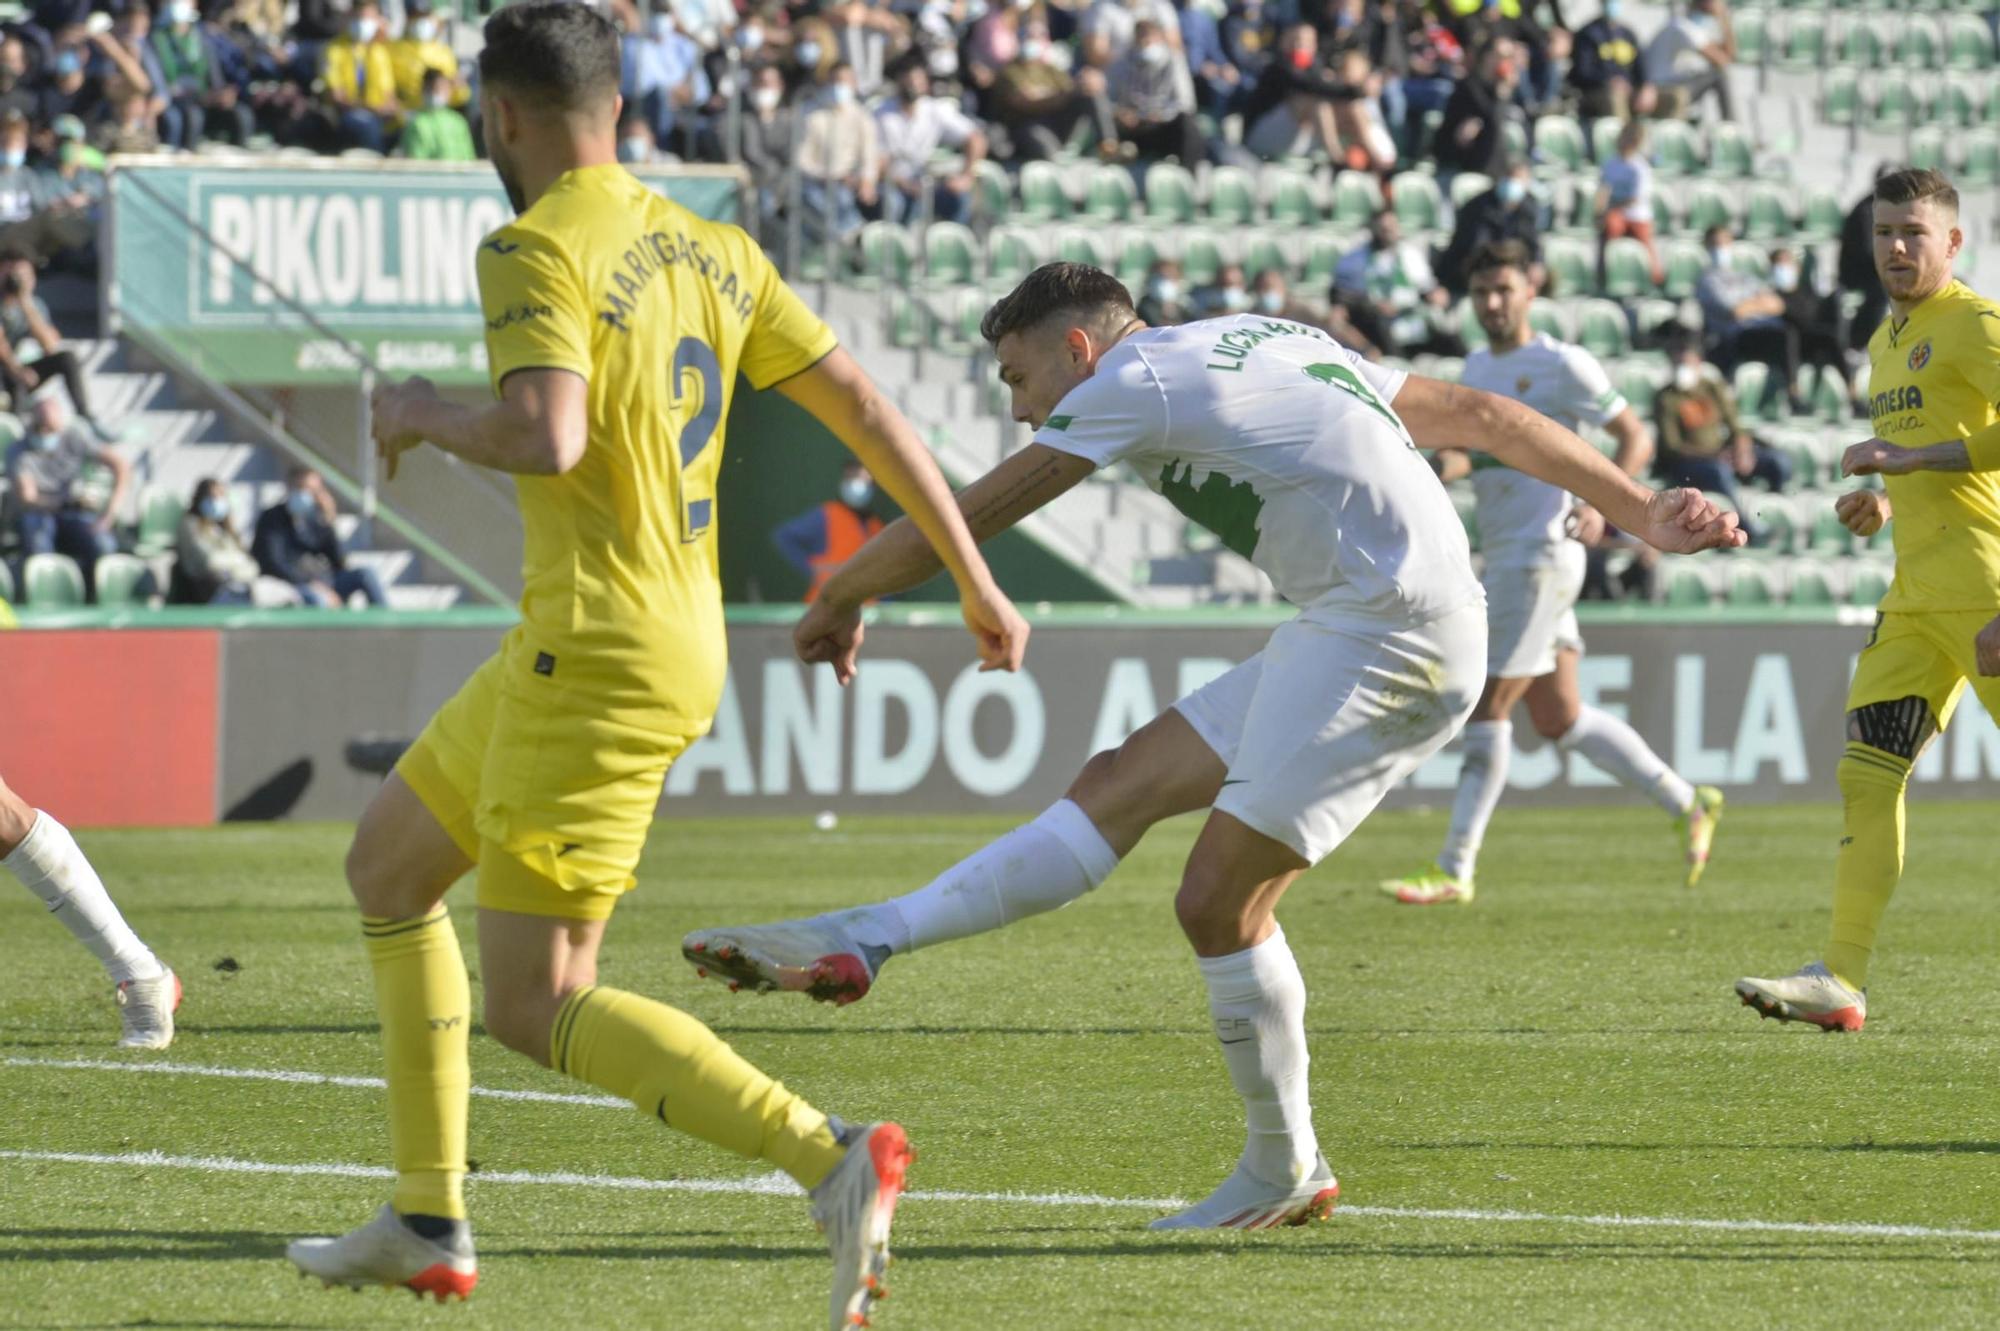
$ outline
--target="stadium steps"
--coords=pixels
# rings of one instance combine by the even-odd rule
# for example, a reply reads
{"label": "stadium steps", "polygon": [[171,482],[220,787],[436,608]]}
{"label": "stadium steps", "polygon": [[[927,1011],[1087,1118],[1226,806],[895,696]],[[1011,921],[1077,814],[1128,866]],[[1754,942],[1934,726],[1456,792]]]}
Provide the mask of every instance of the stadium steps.
{"label": "stadium steps", "polygon": [[[136,528],[148,494],[175,495],[183,507],[198,481],[214,476],[228,483],[238,526],[247,538],[258,513],[282,497],[284,462],[268,450],[235,438],[224,416],[182,391],[172,375],[135,363],[117,340],[103,339],[68,343],[84,369],[98,417],[124,430],[120,451],[133,465],[133,482],[119,520]],[[394,608],[444,609],[461,601],[462,587],[435,579],[415,551],[390,545],[350,552],[354,564],[375,568]],[[344,541],[354,539],[359,520],[344,512],[337,523]]]}

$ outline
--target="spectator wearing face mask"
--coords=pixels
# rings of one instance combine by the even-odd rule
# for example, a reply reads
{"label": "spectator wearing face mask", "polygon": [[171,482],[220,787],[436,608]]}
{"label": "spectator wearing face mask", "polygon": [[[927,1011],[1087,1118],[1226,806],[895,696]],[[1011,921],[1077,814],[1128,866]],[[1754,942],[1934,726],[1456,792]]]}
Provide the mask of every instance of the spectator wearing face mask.
{"label": "spectator wearing face mask", "polygon": [[988,93],[993,120],[1006,127],[1016,160],[1043,160],[1056,157],[1086,122],[1094,126],[1095,147],[1115,144],[1117,135],[1108,104],[1083,92],[1074,76],[1057,63],[1046,26],[1036,19],[1025,25],[1017,55],[999,70]]}
{"label": "spectator wearing face mask", "polygon": [[1664,279],[1664,270],[1654,238],[1653,173],[1647,154],[1647,133],[1643,122],[1632,120],[1622,127],[1618,136],[1616,156],[1602,166],[1594,206],[1599,232],[1598,278],[1601,286],[1604,279],[1606,246],[1611,239],[1629,237],[1639,242],[1647,252],[1651,281],[1658,286]]}
{"label": "spectator wearing face mask", "polygon": [[257,520],[251,549],[260,573],[291,585],[306,605],[338,609],[359,592],[372,607],[388,603],[379,579],[372,568],[349,566],[335,527],[337,508],[321,476],[312,468],[299,466],[288,470],[285,500],[264,511]]}
{"label": "spectator wearing face mask", "polygon": [[195,0],[171,0],[159,10],[160,21],[150,32],[148,42],[165,82],[161,90],[179,116],[178,137],[167,146],[191,149],[217,129],[216,136],[241,145],[255,132],[255,122],[248,106],[238,102],[236,87],[226,79]]}
{"label": "spectator wearing face mask", "polygon": [[325,45],[321,78],[326,102],[325,113],[332,126],[334,139],[340,147],[361,147],[381,152],[403,111],[397,95],[395,64],[384,31],[379,7],[371,0],[360,0],[342,34]]}
{"label": "spectator wearing face mask", "polygon": [[108,115],[98,122],[91,135],[92,145],[109,154],[128,153],[135,154],[157,152],[162,144],[155,127],[156,120],[148,95],[116,76],[107,89]]}
{"label": "spectator wearing face mask", "polygon": [[17,112],[24,116],[32,116],[38,111],[40,99],[28,79],[29,62],[27,48],[20,38],[9,36],[0,41],[0,116]]}
{"label": "spectator wearing face mask", "polygon": [[1150,266],[1135,308],[1136,315],[1150,326],[1165,327],[1187,322],[1192,316],[1189,295],[1183,279],[1182,271],[1177,261],[1163,258],[1157,260]]}
{"label": "spectator wearing face mask", "polygon": [[798,131],[795,111],[785,104],[785,83],[783,74],[775,64],[763,64],[751,72],[746,111],[741,120],[741,157],[757,193],[760,216],[766,227],[774,227],[781,217],[784,204],[785,178],[791,163]]}
{"label": "spectator wearing face mask", "polygon": [[62,252],[88,243],[94,233],[86,196],[70,187],[58,173],[29,163],[29,123],[17,111],[0,115],[0,250],[24,254],[41,263]]}
{"label": "spectator wearing face mask", "polygon": [[820,89],[826,86],[838,61],[838,49],[834,31],[825,19],[815,14],[797,21],[792,28],[793,40],[790,48],[791,66],[787,82],[788,90],[795,92]]}
{"label": "spectator wearing face mask", "polygon": [[146,5],[134,3],[113,15],[111,27],[94,39],[95,53],[86,66],[87,77],[108,87],[115,78],[144,98],[149,124],[161,142],[172,144],[186,141],[181,115],[165,95],[166,79],[150,43],[151,13]]}
{"label": "spectator wearing face mask", "polygon": [[884,88],[892,53],[908,45],[908,24],[888,8],[884,0],[839,0],[824,12],[832,23],[838,58],[854,70],[858,94],[864,98],[872,98]]}
{"label": "spectator wearing face mask", "polygon": [[[398,145],[399,155],[414,160],[461,162],[478,160],[469,124],[462,113],[452,106],[452,83],[443,71],[433,68],[425,71],[420,82],[419,108],[408,117]],[[649,149],[652,135],[642,121],[634,120]],[[621,146],[620,160],[625,159]]]}
{"label": "spectator wearing face mask", "polygon": [[1743,425],[1736,399],[1727,382],[1703,363],[1700,340],[1691,334],[1682,334],[1669,345],[1674,367],[1672,382],[1655,396],[1655,434],[1659,448],[1655,469],[1662,480],[1671,486],[1691,486],[1728,496],[1757,544],[1764,539],[1740,490],[1739,482],[1760,481],[1776,493],[1790,482],[1790,462],[1784,453],[1755,441]]}
{"label": "spectator wearing face mask", "polygon": [[444,30],[432,7],[431,0],[406,0],[406,16],[401,35],[389,43],[391,57],[395,70],[398,100],[407,108],[421,107],[428,92],[426,75],[434,72],[441,75],[449,107],[463,107],[469,100],[471,93],[462,79],[458,58],[444,38]]}
{"label": "spectator wearing face mask", "polygon": [[[78,421],[100,439],[111,439],[114,433],[96,419],[88,395],[86,383],[74,353],[62,347],[62,339],[45,304],[36,291],[38,277],[33,263],[20,251],[0,252],[0,385],[5,387],[15,411],[23,411],[30,395],[55,380],[62,381]],[[29,357],[26,346],[31,340],[37,350]]]}
{"label": "spectator wearing face mask", "polygon": [[1521,47],[1509,38],[1492,40],[1477,60],[1473,73],[1459,83],[1447,104],[1433,145],[1441,182],[1463,171],[1498,176],[1505,153],[1504,122],[1519,113],[1512,106],[1523,69]]}
{"label": "spectator wearing face mask", "polygon": [[813,243],[821,243],[829,232],[842,242],[852,237],[862,225],[862,210],[876,207],[882,174],[879,132],[874,118],[859,103],[853,71],[845,65],[835,66],[820,102],[804,116],[797,162],[802,177],[800,191],[802,233]]}
{"label": "spectator wearing face mask", "polygon": [[1184,58],[1161,27],[1149,19],[1135,23],[1133,44],[1107,75],[1107,90],[1117,131],[1127,155],[1145,163],[1171,156],[1190,169],[1204,159],[1203,139],[1196,117],[1192,78]]}
{"label": "spectator wearing face mask", "polygon": [[875,491],[871,476],[859,462],[848,462],[842,466],[837,495],[778,526],[772,533],[773,542],[785,559],[809,582],[803,599],[809,603],[816,600],[827,581],[871,538],[882,530],[884,523],[871,509]]}
{"label": "spectator wearing face mask", "polygon": [[1293,298],[1285,274],[1275,268],[1259,271],[1253,280],[1252,307],[1256,312],[1271,317],[1316,326],[1319,321],[1318,316],[1307,306]]}
{"label": "spectator wearing face mask", "polygon": [[1578,94],[1581,113],[1586,118],[1612,116],[1623,120],[1652,113],[1657,95],[1645,75],[1639,36],[1623,19],[1624,0],[1603,0],[1602,13],[1575,34],[1568,81]]}
{"label": "spectator wearing face mask", "polygon": [[621,90],[627,105],[636,108],[652,130],[657,144],[671,149],[678,146],[689,156],[690,139],[697,126],[698,109],[713,93],[698,43],[680,30],[674,12],[661,7],[647,16],[643,32],[627,35],[623,40]]}
{"label": "spectator wearing face mask", "polygon": [[1316,144],[1336,165],[1348,165],[1348,146],[1360,142],[1359,100],[1366,95],[1366,87],[1347,83],[1319,61],[1319,35],[1312,26],[1300,22],[1284,30],[1275,56],[1265,67],[1244,108],[1246,149],[1266,161],[1296,155]]}
{"label": "spectator wearing face mask", "polygon": [[[885,186],[881,200],[886,220],[901,223],[921,213],[921,198],[927,186],[931,192],[933,217],[961,223],[969,218],[975,170],[986,157],[988,144],[983,128],[949,100],[931,95],[929,72],[922,53],[911,51],[899,61],[895,71],[896,92],[881,105],[876,114],[885,165]],[[930,159],[942,149],[962,153],[962,165],[952,175],[933,179],[929,172]]]}
{"label": "spectator wearing face mask", "polygon": [[1193,317],[1199,319],[1238,314],[1250,311],[1254,304],[1243,268],[1232,262],[1221,267],[1212,283],[1197,288],[1192,296]]}
{"label": "spectator wearing face mask", "polygon": [[1525,161],[1514,161],[1503,168],[1493,188],[1473,197],[1459,209],[1453,234],[1437,266],[1442,281],[1454,296],[1464,295],[1467,287],[1466,267],[1472,255],[1485,245],[1511,240],[1521,243],[1530,253],[1538,270],[1534,277],[1540,282],[1541,246],[1540,207],[1530,190],[1531,170]]}
{"label": "spectator wearing face mask", "polygon": [[1814,369],[1813,397],[1817,397],[1819,388],[1831,379],[1839,385],[1840,392],[1854,414],[1866,419],[1868,406],[1858,391],[1850,370],[1842,337],[1840,300],[1838,293],[1822,295],[1808,279],[1795,250],[1780,246],[1769,253],[1770,286],[1784,301],[1783,317],[1798,339],[1801,365]]}
{"label": "spectator wearing face mask", "polygon": [[[51,127],[57,119],[65,115],[90,116],[103,107],[102,85],[92,85],[85,75],[86,58],[84,50],[75,44],[65,43],[57,46],[51,57],[46,74],[36,94],[34,107],[25,111],[32,123]],[[9,102],[0,96],[0,115],[4,115]]]}
{"label": "spectator wearing face mask", "polygon": [[1798,332],[1785,320],[1785,299],[1760,277],[1737,268],[1732,231],[1726,226],[1711,226],[1704,236],[1708,262],[1696,284],[1695,296],[1702,310],[1710,360],[1731,379],[1739,366],[1750,361],[1765,364],[1769,372],[1760,408],[1768,405],[1782,384],[1792,413],[1801,413],[1805,407],[1796,387],[1801,360]]}
{"label": "spectator wearing face mask", "polygon": [[1217,13],[1209,8],[1205,0],[1181,0],[1176,9],[1184,56],[1194,80],[1197,104],[1200,110],[1218,120],[1236,112],[1248,94],[1251,85],[1245,82],[1243,74],[1229,59],[1223,46]]}
{"label": "spectator wearing face mask", "polygon": [[1671,19],[1647,47],[1643,58],[1646,81],[1658,89],[1657,115],[1688,118],[1704,97],[1713,96],[1721,119],[1734,120],[1734,107],[1730,84],[1730,70],[1736,59],[1736,40],[1731,20],[1724,0],[1691,0],[1686,13]]}
{"label": "spectator wearing face mask", "polygon": [[1171,0],[1094,0],[1083,12],[1078,24],[1081,49],[1086,63],[1097,68],[1109,70],[1130,54],[1141,39],[1139,25],[1150,23],[1167,45],[1177,51],[1181,48],[1179,16]]}
{"label": "spectator wearing face mask", "polygon": [[176,531],[175,561],[170,577],[167,599],[170,604],[213,605],[246,605],[252,602],[252,586],[258,576],[258,565],[236,531],[226,488],[220,480],[209,478],[199,482]]}
{"label": "spectator wearing face mask", "polygon": [[1371,218],[1368,241],[1341,259],[1335,270],[1330,301],[1343,312],[1345,319],[1372,346],[1389,355],[1464,355],[1465,347],[1460,337],[1441,326],[1440,317],[1451,299],[1436,278],[1421,245],[1402,240],[1400,218],[1386,207]]}
{"label": "spectator wearing face mask", "polygon": [[[87,595],[94,599],[94,566],[97,558],[115,551],[114,522],[130,485],[130,464],[92,434],[70,422],[60,400],[46,395],[31,405],[28,432],[9,449],[6,466],[24,555],[61,553],[76,561],[84,575]],[[114,487],[101,513],[88,508],[80,482],[92,464],[110,469]]]}
{"label": "spectator wearing face mask", "polygon": [[979,100],[981,112],[992,120],[994,111],[987,99],[1001,71],[1020,57],[1027,30],[1031,24],[1038,25],[1046,38],[1048,34],[1047,16],[1038,9],[1038,0],[998,0],[988,6],[983,16],[974,23],[964,42],[966,75]]}

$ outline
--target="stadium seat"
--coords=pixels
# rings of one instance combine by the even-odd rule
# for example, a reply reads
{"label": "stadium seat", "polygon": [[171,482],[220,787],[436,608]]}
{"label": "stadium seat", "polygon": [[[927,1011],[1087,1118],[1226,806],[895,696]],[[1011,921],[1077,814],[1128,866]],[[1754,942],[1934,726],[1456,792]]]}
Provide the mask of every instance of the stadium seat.
{"label": "stadium seat", "polygon": [[1151,267],[1160,257],[1159,248],[1146,233],[1128,230],[1121,239],[1115,270],[1116,276],[1132,291],[1141,292]]}
{"label": "stadium seat", "polygon": [[1913,13],[1905,17],[1897,37],[1894,54],[1895,61],[1917,74],[1942,68],[1945,62],[1945,43],[1939,27],[1924,13]]}
{"label": "stadium seat", "polygon": [[1747,499],[1748,516],[1764,527],[1766,534],[1764,549],[1777,552],[1788,552],[1797,545],[1799,536],[1797,515],[1789,497],[1759,492]]}
{"label": "stadium seat", "polygon": [[1086,264],[1098,268],[1108,267],[1104,242],[1107,238],[1102,232],[1082,227],[1063,228],[1056,238],[1056,259],[1066,262]]}
{"label": "stadium seat", "polygon": [[[1737,399],[1739,410],[1746,419],[1772,420],[1777,418],[1766,412],[1764,405],[1771,371],[1761,362],[1744,362],[1736,367],[1732,380],[1731,387]],[[1783,411],[1783,395],[1775,395],[1773,410]]]}
{"label": "stadium seat", "polygon": [[1604,116],[1593,119],[1589,126],[1589,138],[1593,159],[1600,164],[1610,161],[1617,156],[1617,139],[1623,128],[1623,122],[1616,117]]}
{"label": "stadium seat", "polygon": [[1552,114],[1539,117],[1535,123],[1535,141],[1537,148],[1554,168],[1566,173],[1585,173],[1591,170],[1591,158],[1581,125],[1573,116]]}
{"label": "stadium seat", "polygon": [[1740,125],[1729,122],[1720,122],[1710,130],[1710,176],[1729,179],[1750,179],[1756,175],[1754,143]]}
{"label": "stadium seat", "polygon": [[1948,74],[1937,84],[1937,97],[1933,107],[1933,122],[1954,129],[1975,128],[1985,111],[1980,101],[1984,80],[1975,80],[1964,74]]}
{"label": "stadium seat", "polygon": [[1826,67],[1828,51],[1828,39],[1825,16],[1809,11],[1794,11],[1785,21],[1783,38],[1776,63],[1787,70],[1804,73],[1814,72]]}
{"label": "stadium seat", "polygon": [[1845,555],[1851,552],[1853,545],[1852,535],[1841,521],[1830,502],[1821,503],[1805,542],[1808,549],[1816,555]]}
{"label": "stadium seat", "polygon": [[19,417],[10,413],[0,412],[0,456],[21,439],[25,432],[25,426]]}
{"label": "stadium seat", "polygon": [[891,344],[905,350],[918,348],[929,340],[931,319],[929,308],[920,300],[899,289],[890,294],[889,332]]}
{"label": "stadium seat", "polygon": [[1707,262],[1705,253],[1697,241],[1689,239],[1670,239],[1660,244],[1666,279],[1662,289],[1667,296],[1679,300],[1690,297]]}
{"label": "stadium seat", "polygon": [[11,571],[6,561],[0,559],[0,601],[11,602],[17,600]]}
{"label": "stadium seat", "polygon": [[1730,19],[1737,46],[1737,62],[1747,67],[1761,65],[1770,53],[1765,17],[1761,12],[1748,8],[1735,10]]}
{"label": "stadium seat", "polygon": [[1186,168],[1176,164],[1161,162],[1148,166],[1144,179],[1146,217],[1149,222],[1161,225],[1184,224],[1192,221],[1196,214],[1196,195],[1193,177]]}
{"label": "stadium seat", "polygon": [[1529,314],[1530,325],[1535,331],[1545,333],[1561,341],[1574,341],[1574,335],[1568,310],[1559,302],[1544,298],[1537,298],[1532,302]]}
{"label": "stadium seat", "polygon": [[1214,281],[1225,261],[1217,235],[1206,231],[1194,231],[1187,235],[1181,259],[1184,284],[1191,287],[1208,284]]}
{"label": "stadium seat", "polygon": [[924,234],[924,256],[926,281],[932,285],[964,285],[978,280],[979,250],[977,237],[970,227],[954,222],[934,222]]}
{"label": "stadium seat", "polygon": [[1613,301],[1593,298],[1578,302],[1576,341],[1593,355],[1601,359],[1611,359],[1625,356],[1630,351],[1630,329],[1623,309]]}
{"label": "stadium seat", "polygon": [[1433,177],[1415,171],[1405,171],[1391,178],[1389,189],[1395,211],[1406,233],[1436,229],[1442,222],[1443,208],[1437,183]]}
{"label": "stadium seat", "polygon": [[1887,62],[1893,43],[1892,35],[1884,19],[1879,16],[1862,14],[1847,17],[1838,41],[1838,59],[1845,64],[1863,70],[1878,69]]}
{"label": "stadium seat", "polygon": [[1490,176],[1478,172],[1466,171],[1454,175],[1450,187],[1449,196],[1454,209],[1462,208],[1473,198],[1493,188],[1494,182]]}
{"label": "stadium seat", "polygon": [[81,607],[86,599],[84,576],[76,562],[66,555],[52,553],[29,555],[23,565],[22,581],[25,602],[38,608]]}
{"label": "stadium seat", "polygon": [[137,552],[144,556],[173,550],[181,517],[187,508],[187,499],[170,489],[158,485],[147,488],[142,498],[136,545]]}
{"label": "stadium seat", "polygon": [[1352,229],[1364,227],[1372,216],[1383,206],[1383,196],[1379,185],[1374,176],[1359,171],[1343,170],[1334,177],[1331,220],[1334,226]]}
{"label": "stadium seat", "polygon": [[1834,240],[1838,238],[1844,225],[1846,210],[1833,192],[1825,189],[1810,189],[1805,194],[1798,228],[1804,237],[1813,240]]}
{"label": "stadium seat", "polygon": [[932,342],[939,350],[965,356],[981,345],[980,325],[991,302],[989,295],[979,287],[965,287],[942,298],[948,317],[935,318],[931,330]]}
{"label": "stadium seat", "polygon": [[859,282],[864,285],[886,282],[896,286],[907,286],[916,266],[915,238],[911,230],[893,222],[875,221],[864,224],[858,238]]}
{"label": "stadium seat", "polygon": [[1674,560],[1667,561],[1670,566],[1661,580],[1664,604],[1676,607],[1707,607],[1713,599],[1710,585],[1702,569],[1690,561]]}
{"label": "stadium seat", "polygon": [[1734,211],[1729,194],[1719,186],[1705,181],[1692,183],[1683,195],[1685,230],[1698,237],[1713,225],[1736,226]]}
{"label": "stadium seat", "polygon": [[1934,127],[1926,127],[1914,130],[1909,137],[1909,145],[1905,158],[1907,165],[1912,167],[1941,170],[1947,170],[1949,166],[1944,129]]}
{"label": "stadium seat", "polygon": [[1904,75],[1894,74],[1873,80],[1863,98],[1863,120],[1865,127],[1879,133],[1897,132],[1917,124],[1922,118],[1922,98],[1917,85]]}
{"label": "stadium seat", "polygon": [[1952,70],[1983,71],[1991,69],[1995,63],[1995,48],[1992,34],[1982,19],[1972,14],[1955,14],[1947,18],[1945,31],[1946,51],[1945,62]]}
{"label": "stadium seat", "polygon": [[1851,126],[1858,120],[1861,100],[1859,77],[1856,71],[1846,68],[1836,68],[1826,71],[1821,97],[1820,118],[1830,126]]}
{"label": "stadium seat", "polygon": [[143,605],[151,574],[146,562],[132,555],[121,553],[111,553],[100,557],[95,564],[94,573],[98,603],[102,606]]}
{"label": "stadium seat", "polygon": [[1588,243],[1573,237],[1549,236],[1544,239],[1543,251],[1544,263],[1553,280],[1553,294],[1566,297],[1585,294],[1595,290],[1594,258]]}
{"label": "stadium seat", "polygon": [[996,227],[989,233],[987,243],[987,269],[990,279],[997,283],[1015,283],[1045,261],[1039,230],[1023,226],[1004,225]]}
{"label": "stadium seat", "polygon": [[1047,222],[1065,220],[1071,212],[1070,201],[1060,168],[1046,161],[1030,161],[1022,165],[1019,181],[1021,212],[1033,220]]}
{"label": "stadium seat", "polygon": [[1727,603],[1732,606],[1769,606],[1780,602],[1778,581],[1771,569],[1762,563],[1739,562],[1734,568],[1728,584]]}
{"label": "stadium seat", "polygon": [[1760,247],[1744,245],[1732,246],[1730,265],[1733,270],[1762,278],[1769,278],[1769,257]]}
{"label": "stadium seat", "polygon": [[1968,186],[1972,185],[1989,186],[2000,184],[2000,137],[1989,134],[1968,137],[1965,141],[1963,155],[1959,170],[1959,184]]}
{"label": "stadium seat", "polygon": [[1268,217],[1273,224],[1295,227],[1309,227],[1319,224],[1322,210],[1316,187],[1311,177],[1305,173],[1288,167],[1265,167],[1262,179]]}
{"label": "stadium seat", "polygon": [[1090,170],[1082,215],[1094,221],[1108,223],[1122,223],[1134,212],[1137,202],[1137,189],[1130,171],[1121,166],[1100,165]]}
{"label": "stadium seat", "polygon": [[1855,567],[1851,576],[1847,599],[1849,604],[1862,607],[1875,607],[1888,592],[1892,577],[1890,570],[1871,561]]}
{"label": "stadium seat", "polygon": [[1655,400],[1664,382],[1663,370],[1654,368],[1654,362],[1629,358],[1620,367],[1614,381],[1622,395],[1642,421],[1650,421]]}
{"label": "stadium seat", "polygon": [[1651,123],[1654,156],[1661,176],[1690,176],[1700,174],[1704,165],[1702,148],[1697,130],[1686,122],[1671,120],[1659,120]]}
{"label": "stadium seat", "polygon": [[1833,605],[1836,598],[1833,584],[1829,580],[1825,566],[1814,561],[1798,560],[1790,565],[1787,581],[1786,602],[1791,605],[1820,607]]}
{"label": "stadium seat", "polygon": [[1316,230],[1308,237],[1304,261],[1300,271],[1300,282],[1312,292],[1322,292],[1330,287],[1333,274],[1343,256],[1351,246],[1340,237]]}
{"label": "stadium seat", "polygon": [[1751,239],[1770,240],[1790,237],[1798,228],[1792,213],[1792,200],[1796,192],[1793,188],[1769,184],[1758,184],[1750,187],[1746,195],[1742,234]]}
{"label": "stadium seat", "polygon": [[1224,226],[1250,226],[1258,217],[1257,193],[1254,179],[1246,169],[1233,166],[1216,166],[1209,176],[1206,215],[1212,223]]}
{"label": "stadium seat", "polygon": [[1292,267],[1290,257],[1278,239],[1269,233],[1257,233],[1250,236],[1243,249],[1241,261],[1246,277],[1253,282],[1259,274],[1268,269],[1276,271],[1289,277]]}
{"label": "stadium seat", "polygon": [[1629,237],[1611,239],[1606,245],[1605,258],[1604,294],[1615,299],[1635,299],[1650,295],[1655,289],[1652,279],[1650,261],[1643,244]]}
{"label": "stadium seat", "polygon": [[1452,323],[1468,350],[1476,350],[1489,344],[1487,335],[1477,320],[1470,299],[1461,299],[1453,309],[1451,316]]}
{"label": "stadium seat", "polygon": [[998,222],[1008,214],[1012,200],[1013,184],[1004,167],[989,159],[981,161],[973,173],[973,211],[977,219],[988,224]]}

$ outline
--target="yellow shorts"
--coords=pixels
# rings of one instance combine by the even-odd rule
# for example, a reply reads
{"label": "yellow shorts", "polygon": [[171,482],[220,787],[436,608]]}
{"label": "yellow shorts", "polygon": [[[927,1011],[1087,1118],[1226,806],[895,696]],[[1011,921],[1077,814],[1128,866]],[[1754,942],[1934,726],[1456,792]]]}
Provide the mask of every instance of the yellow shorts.
{"label": "yellow shorts", "polygon": [[621,895],[630,890],[667,770],[690,741],[604,720],[571,691],[529,674],[530,658],[512,650],[512,638],[437,712],[396,769],[477,868],[477,900],[481,907],[586,921],[607,918]]}
{"label": "yellow shorts", "polygon": [[1846,702],[1848,712],[1876,702],[1892,702],[1912,696],[1925,698],[1940,730],[1944,729],[1968,681],[1990,715],[2000,721],[2000,677],[1983,677],[1978,674],[1974,639],[1994,617],[1992,611],[1921,612],[1880,613],[1868,644],[1860,656]]}

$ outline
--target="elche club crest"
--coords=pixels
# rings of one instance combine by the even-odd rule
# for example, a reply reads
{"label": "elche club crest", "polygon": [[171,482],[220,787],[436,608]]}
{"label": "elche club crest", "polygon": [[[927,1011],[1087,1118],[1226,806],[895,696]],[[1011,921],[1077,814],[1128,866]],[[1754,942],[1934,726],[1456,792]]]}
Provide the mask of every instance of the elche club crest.
{"label": "elche club crest", "polygon": [[1929,339],[1924,339],[1911,349],[1907,362],[1909,370],[1913,372],[1921,371],[1929,362],[1932,352],[1932,345]]}

